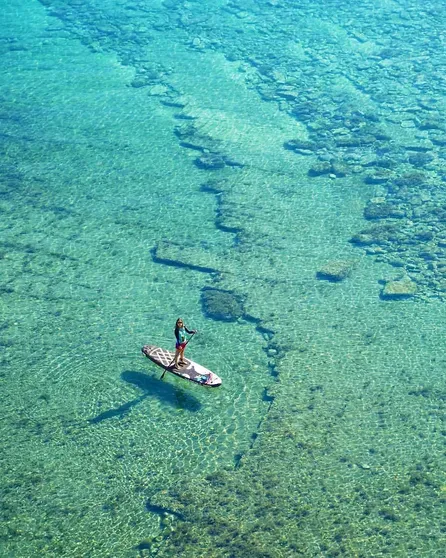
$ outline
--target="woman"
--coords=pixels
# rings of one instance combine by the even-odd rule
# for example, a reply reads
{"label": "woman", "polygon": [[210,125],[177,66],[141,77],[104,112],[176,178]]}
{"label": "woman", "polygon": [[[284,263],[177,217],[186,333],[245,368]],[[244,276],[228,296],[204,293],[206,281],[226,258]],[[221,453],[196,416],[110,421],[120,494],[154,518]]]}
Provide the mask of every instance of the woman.
{"label": "woman", "polygon": [[175,354],[174,363],[175,368],[178,368],[182,365],[186,364],[184,357],[184,351],[187,344],[186,333],[191,334],[195,334],[197,330],[189,330],[184,324],[183,320],[179,317],[176,322],[175,330],[176,344],[176,350]]}

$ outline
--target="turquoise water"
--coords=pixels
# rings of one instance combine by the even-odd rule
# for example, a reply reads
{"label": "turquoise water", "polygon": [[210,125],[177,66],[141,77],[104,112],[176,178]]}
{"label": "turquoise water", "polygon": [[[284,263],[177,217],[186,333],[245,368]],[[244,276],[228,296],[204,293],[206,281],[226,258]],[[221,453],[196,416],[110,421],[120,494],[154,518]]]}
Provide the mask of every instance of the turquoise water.
{"label": "turquoise water", "polygon": [[[1,294],[0,342],[2,417],[0,556],[136,557],[443,556],[445,541],[444,372],[446,368],[446,166],[444,6],[435,2],[248,2],[10,0],[0,16],[1,94],[0,254]],[[212,391],[160,373],[139,351],[147,342],[172,349],[174,320],[180,315],[197,333],[186,354],[222,377],[224,386]],[[204,304],[212,288],[212,305]]]}

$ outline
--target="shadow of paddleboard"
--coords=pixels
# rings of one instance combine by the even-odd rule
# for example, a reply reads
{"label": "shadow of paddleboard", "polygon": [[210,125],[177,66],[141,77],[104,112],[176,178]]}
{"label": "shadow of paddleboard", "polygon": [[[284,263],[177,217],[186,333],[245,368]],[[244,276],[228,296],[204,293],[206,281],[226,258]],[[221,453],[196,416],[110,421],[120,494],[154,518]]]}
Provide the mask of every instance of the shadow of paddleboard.
{"label": "shadow of paddleboard", "polygon": [[152,378],[143,373],[132,371],[124,371],[121,375],[122,379],[140,389],[144,392],[141,396],[126,403],[114,409],[107,410],[95,417],[87,420],[91,424],[96,424],[111,418],[118,417],[121,419],[135,406],[148,397],[155,397],[162,401],[164,404],[194,412],[199,411],[202,406],[199,400],[192,395],[177,387],[161,381],[157,378]]}

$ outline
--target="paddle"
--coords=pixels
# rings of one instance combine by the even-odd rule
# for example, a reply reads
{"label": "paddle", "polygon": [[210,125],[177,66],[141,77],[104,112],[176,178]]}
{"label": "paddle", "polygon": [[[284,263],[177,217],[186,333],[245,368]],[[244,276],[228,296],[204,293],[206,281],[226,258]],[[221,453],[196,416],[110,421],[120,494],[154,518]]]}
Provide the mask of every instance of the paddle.
{"label": "paddle", "polygon": [[[163,379],[164,376],[166,371],[170,368],[175,361],[175,356],[174,359],[169,363],[167,367],[165,367],[161,377],[160,379]],[[192,333],[188,340],[187,340],[184,348],[186,348],[187,345],[193,337],[197,332],[195,331],[196,332]]]}

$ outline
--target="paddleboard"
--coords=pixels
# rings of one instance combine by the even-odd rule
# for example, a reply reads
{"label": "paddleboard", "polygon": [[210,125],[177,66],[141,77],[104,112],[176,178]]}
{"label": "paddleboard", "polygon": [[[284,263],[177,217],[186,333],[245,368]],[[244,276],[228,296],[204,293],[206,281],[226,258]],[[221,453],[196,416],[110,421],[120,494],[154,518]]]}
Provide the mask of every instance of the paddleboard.
{"label": "paddleboard", "polygon": [[165,370],[175,375],[180,377],[207,387],[217,387],[221,385],[222,381],[216,374],[197,363],[185,358],[185,364],[178,368],[174,368],[172,364],[174,359],[175,353],[159,347],[151,345],[145,345],[142,349],[143,354],[153,362]]}

